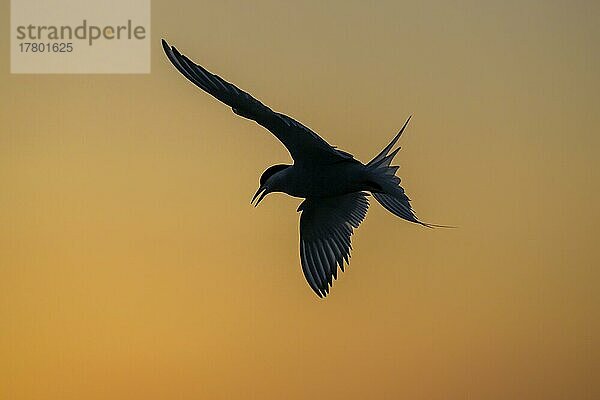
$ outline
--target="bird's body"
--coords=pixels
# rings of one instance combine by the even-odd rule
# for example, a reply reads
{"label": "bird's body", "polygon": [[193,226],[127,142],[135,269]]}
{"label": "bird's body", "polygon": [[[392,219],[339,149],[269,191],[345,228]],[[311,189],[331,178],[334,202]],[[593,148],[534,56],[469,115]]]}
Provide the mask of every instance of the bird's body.
{"label": "bird's body", "polygon": [[252,200],[257,206],[268,193],[282,192],[292,196],[305,199],[297,209],[302,212],[300,220],[300,256],[303,273],[311,288],[320,297],[326,296],[337,274],[338,265],[342,270],[349,261],[352,234],[366,216],[369,204],[367,197],[369,192],[384,207],[393,214],[406,220],[426,226],[434,226],[420,221],[413,212],[409,200],[400,184],[400,178],[395,175],[398,167],[389,165],[399,149],[392,150],[408,123],[410,118],[387,146],[367,164],[361,163],[350,154],[333,147],[313,131],[292,118],[274,111],[239,88],[191,61],[163,40],[163,48],[171,63],[188,79],[197,86],[232,108],[233,112],[258,123],[273,133],[287,148],[294,161],[292,165],[273,165],[261,175],[259,188]]}
{"label": "bird's body", "polygon": [[278,192],[282,192],[294,197],[303,198],[314,198],[331,197],[364,190],[370,190],[368,183],[368,169],[361,162],[354,160],[343,160],[332,164],[293,164],[282,170],[277,174],[276,179],[272,182],[273,191]]}

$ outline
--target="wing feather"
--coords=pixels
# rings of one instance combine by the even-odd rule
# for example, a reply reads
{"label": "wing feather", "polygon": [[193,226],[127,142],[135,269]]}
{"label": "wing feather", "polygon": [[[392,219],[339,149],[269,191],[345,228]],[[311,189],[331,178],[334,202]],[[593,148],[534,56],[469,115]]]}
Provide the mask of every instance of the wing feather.
{"label": "wing feather", "polygon": [[351,154],[337,149],[332,146],[310,129],[287,115],[275,112],[249,94],[190,60],[173,46],[162,40],[163,49],[168,58],[178,71],[194,84],[211,95],[232,108],[233,112],[243,117],[253,120],[273,133],[286,147],[296,163],[300,164],[306,160],[312,163],[331,163],[343,160],[351,160],[357,162]]}
{"label": "wing feather", "polygon": [[308,263],[308,256],[306,251],[306,247],[304,241],[301,241],[300,243],[301,263],[304,274],[310,286],[316,293],[320,292],[319,288],[321,283],[318,283],[315,277],[315,273],[312,270]]}
{"label": "wing feather", "polygon": [[300,220],[300,253],[302,269],[309,285],[320,298],[327,295],[333,283],[333,279],[337,279],[337,266],[344,272],[344,262],[348,265],[351,248],[351,237],[354,229],[358,227],[365,218],[369,204],[366,192],[357,192],[329,198],[307,199],[298,207],[302,212]]}

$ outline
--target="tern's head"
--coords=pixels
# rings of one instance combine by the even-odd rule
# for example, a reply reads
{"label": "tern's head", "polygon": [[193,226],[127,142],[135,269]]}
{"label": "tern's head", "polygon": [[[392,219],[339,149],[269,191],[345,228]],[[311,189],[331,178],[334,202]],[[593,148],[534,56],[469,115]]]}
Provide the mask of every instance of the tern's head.
{"label": "tern's head", "polygon": [[250,203],[253,203],[258,196],[258,199],[255,204],[255,208],[267,194],[273,192],[280,191],[281,187],[281,181],[283,177],[283,171],[287,169],[290,165],[281,164],[277,164],[270,167],[266,169],[263,173],[260,178],[260,183],[259,188],[256,193],[253,197]]}

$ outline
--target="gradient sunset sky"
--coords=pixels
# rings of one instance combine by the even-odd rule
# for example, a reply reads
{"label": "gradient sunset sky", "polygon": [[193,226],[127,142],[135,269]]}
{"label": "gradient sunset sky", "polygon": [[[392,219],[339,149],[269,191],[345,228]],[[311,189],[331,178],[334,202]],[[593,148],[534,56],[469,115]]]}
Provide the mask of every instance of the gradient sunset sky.
{"label": "gradient sunset sky", "polygon": [[[10,75],[9,70],[9,1],[1,1],[4,40],[0,42],[0,264],[0,399],[354,399],[600,399],[600,170],[600,3],[596,1],[410,2],[152,1],[152,73],[147,75]],[[395,218],[375,202],[354,237],[352,262],[324,301],[315,297],[302,276],[298,251],[298,199],[271,194],[255,210],[249,203],[264,169],[273,164],[291,161],[284,147],[265,129],[240,117],[178,74],[161,51],[161,36],[202,65],[249,92],[274,109],[289,114],[365,163],[386,145],[410,114],[414,116],[400,142],[399,174],[420,218],[428,222],[457,225],[459,229],[426,229]]]}

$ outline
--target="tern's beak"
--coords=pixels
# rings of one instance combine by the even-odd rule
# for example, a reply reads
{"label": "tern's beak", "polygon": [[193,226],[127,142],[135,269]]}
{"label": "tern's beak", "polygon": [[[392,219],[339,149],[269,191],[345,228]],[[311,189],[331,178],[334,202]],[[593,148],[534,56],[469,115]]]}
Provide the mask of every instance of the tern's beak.
{"label": "tern's beak", "polygon": [[[254,205],[254,207],[258,206],[258,205],[261,201],[268,193],[268,191],[265,185],[261,185],[258,190],[253,197],[251,201],[251,204],[254,203],[255,199],[258,197],[258,198],[258,199]],[[259,196],[260,193],[263,192],[262,193],[259,198],[258,195]]]}

